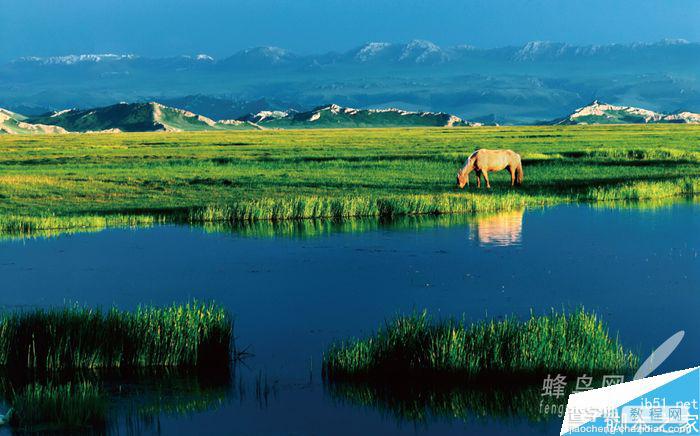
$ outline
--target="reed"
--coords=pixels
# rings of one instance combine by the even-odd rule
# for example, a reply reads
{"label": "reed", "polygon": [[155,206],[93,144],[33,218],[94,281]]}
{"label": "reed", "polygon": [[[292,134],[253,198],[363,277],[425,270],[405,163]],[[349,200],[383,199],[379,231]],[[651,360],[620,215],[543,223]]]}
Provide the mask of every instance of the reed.
{"label": "reed", "polygon": [[579,309],[569,314],[552,312],[544,316],[532,316],[524,322],[512,316],[500,321],[481,321],[471,324],[454,320],[432,321],[426,313],[398,317],[368,338],[342,341],[331,346],[323,356],[323,376],[329,381],[346,380],[425,378],[472,379],[483,377],[508,377],[537,376],[550,373],[574,374],[610,372],[623,373],[636,369],[638,357],[623,348],[619,341],[610,337],[606,326],[596,315]]}
{"label": "reed", "polygon": [[0,365],[12,370],[32,369],[53,371],[90,368],[171,367],[194,367],[223,366],[228,364],[234,351],[232,320],[226,311],[217,304],[194,301],[186,304],[161,308],[151,307],[140,307],[134,312],[121,311],[115,308],[105,312],[100,310],[76,306],[58,309],[5,313],[0,319]]}

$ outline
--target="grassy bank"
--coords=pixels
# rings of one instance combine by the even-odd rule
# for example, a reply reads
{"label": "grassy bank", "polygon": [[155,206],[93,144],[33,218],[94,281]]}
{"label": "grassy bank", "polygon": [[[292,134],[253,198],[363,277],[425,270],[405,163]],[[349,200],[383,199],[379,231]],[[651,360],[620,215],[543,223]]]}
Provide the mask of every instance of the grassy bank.
{"label": "grassy bank", "polygon": [[7,313],[0,317],[0,365],[10,370],[36,369],[53,371],[86,368],[97,368],[225,366],[229,363],[233,350],[233,327],[231,318],[224,309],[217,305],[194,302],[183,305],[175,305],[164,308],[142,307],[133,312],[129,312],[113,309],[106,312],[80,307]]}
{"label": "grassy bank", "polygon": [[73,384],[69,383],[64,385],[47,385],[35,384],[27,386],[21,391],[14,394],[11,401],[10,424],[19,429],[50,431],[61,430],[93,429],[105,426],[108,404],[107,395],[97,386],[91,383],[84,382]]}
{"label": "grassy bank", "polygon": [[[580,201],[638,200],[697,194],[700,175],[700,126],[684,125],[593,126],[378,129],[122,134],[110,135],[0,136],[0,233],[26,233],[64,229],[149,224],[155,222],[188,222],[195,223],[425,214],[492,212],[528,206]],[[506,173],[492,173],[493,189],[477,191],[473,182],[470,191],[455,190],[455,173],[474,148],[510,148],[522,154],[525,167],[525,185],[511,190]]]}
{"label": "grassy bank", "polygon": [[575,374],[608,372],[615,373],[626,372],[636,369],[638,358],[624,349],[618,341],[611,338],[605,325],[593,314],[578,310],[570,314],[551,313],[545,316],[532,316],[525,322],[512,317],[501,321],[482,321],[470,324],[453,320],[433,321],[426,314],[399,317],[369,338],[344,341],[331,346],[323,356],[323,375],[329,381],[348,380],[380,380],[428,378],[467,380],[495,376],[519,377],[545,375],[549,373]]}

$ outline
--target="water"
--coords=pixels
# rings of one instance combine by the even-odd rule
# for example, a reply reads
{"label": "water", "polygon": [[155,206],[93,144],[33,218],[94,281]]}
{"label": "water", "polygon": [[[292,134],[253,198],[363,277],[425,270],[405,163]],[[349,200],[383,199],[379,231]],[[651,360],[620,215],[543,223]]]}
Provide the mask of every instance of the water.
{"label": "water", "polygon": [[[319,373],[321,353],[335,339],[368,334],[394,314],[426,309],[435,316],[498,317],[582,306],[599,313],[626,346],[638,351],[643,361],[649,351],[678,330],[686,330],[686,338],[658,372],[699,365],[700,331],[697,314],[700,307],[700,204],[683,203],[657,209],[596,209],[585,206],[566,206],[480,218],[409,219],[387,225],[372,221],[341,225],[291,225],[222,232],[179,226],[113,230],[43,239],[0,241],[0,304],[8,308],[61,305],[68,301],[130,309],[141,303],[162,305],[194,298],[215,299],[235,314],[237,343],[255,354],[235,369],[231,384],[209,405],[187,413],[157,413],[138,431],[169,434],[175,432],[306,435],[405,434],[438,435],[465,434],[558,434],[561,418],[535,419],[526,413],[469,420],[430,416],[421,422],[398,417],[379,400],[364,406],[324,387]],[[198,392],[167,388],[172,400],[197,398]]]}

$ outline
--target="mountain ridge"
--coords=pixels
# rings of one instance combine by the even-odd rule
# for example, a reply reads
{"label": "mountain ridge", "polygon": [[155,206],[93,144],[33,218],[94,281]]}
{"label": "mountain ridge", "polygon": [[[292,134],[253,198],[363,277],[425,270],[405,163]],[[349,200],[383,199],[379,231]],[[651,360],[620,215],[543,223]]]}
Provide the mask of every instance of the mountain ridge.
{"label": "mountain ridge", "polygon": [[235,119],[214,120],[187,110],[171,107],[154,101],[145,103],[120,103],[103,107],[87,109],[66,109],[28,117],[0,108],[0,133],[16,134],[29,133],[55,133],[138,132],[161,131],[169,132],[190,131],[260,129],[309,128],[397,127],[428,126],[442,127],[473,126],[480,124],[466,121],[456,116],[445,113],[407,111],[395,108],[385,109],[357,109],[331,104],[317,107],[309,111],[262,111]]}
{"label": "mountain ridge", "polygon": [[[201,54],[152,58],[135,54],[104,53],[47,57],[27,57],[0,65],[0,101],[18,112],[36,114],[47,109],[61,109],[68,106],[99,107],[118,101],[158,101],[218,119],[236,119],[250,112],[287,109],[306,110],[324,102],[331,102],[348,107],[399,107],[432,112],[444,111],[467,120],[489,117],[507,124],[526,124],[553,119],[596,98],[608,101],[622,101],[666,113],[681,107],[691,108],[700,107],[700,43],[676,40],[631,44],[579,45],[541,41],[501,48],[480,48],[468,45],[440,46],[424,39],[400,43],[370,42],[345,51],[316,54],[301,54],[278,47],[259,47],[238,51],[230,56],[213,56]],[[189,101],[185,96],[200,96]]]}
{"label": "mountain ridge", "polygon": [[549,124],[562,125],[591,124],[645,124],[668,123],[700,124],[700,114],[694,113],[687,111],[678,111],[670,114],[666,114],[646,109],[631,106],[613,105],[596,100],[591,103],[582,107],[578,108],[573,112],[565,117],[554,120]]}
{"label": "mountain ridge", "polygon": [[539,40],[529,41],[520,45],[511,45],[492,48],[482,48],[466,44],[460,44],[443,47],[425,39],[415,39],[405,42],[371,41],[341,52],[325,52],[302,55],[287,49],[275,46],[259,46],[242,49],[219,59],[203,53],[153,57],[143,56],[132,53],[90,53],[49,56],[24,56],[9,61],[10,64],[32,63],[49,66],[54,65],[75,65],[83,63],[103,63],[125,61],[150,61],[178,59],[223,64],[235,64],[240,61],[255,63],[284,65],[296,60],[303,61],[324,59],[328,62],[336,62],[340,60],[354,60],[362,63],[380,59],[399,61],[412,61],[418,64],[434,62],[449,62],[458,60],[466,54],[476,54],[501,55],[512,61],[531,61],[545,57],[553,58],[571,56],[589,57],[617,50],[641,50],[666,47],[685,48],[700,48],[700,42],[693,42],[682,39],[666,39],[655,42],[620,43],[579,45],[553,41]]}

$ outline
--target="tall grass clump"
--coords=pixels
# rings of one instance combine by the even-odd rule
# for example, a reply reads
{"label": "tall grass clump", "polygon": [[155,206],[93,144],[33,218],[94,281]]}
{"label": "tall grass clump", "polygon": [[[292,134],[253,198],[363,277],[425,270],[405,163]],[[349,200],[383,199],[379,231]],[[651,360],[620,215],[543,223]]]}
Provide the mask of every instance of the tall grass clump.
{"label": "tall grass clump", "polygon": [[590,188],[587,194],[583,196],[583,199],[593,201],[604,201],[629,200],[633,201],[683,196],[688,197],[696,195],[700,192],[700,179],[687,177],[674,180],[664,181],[644,181],[631,183],[627,183],[612,187],[600,187]]}
{"label": "tall grass clump", "polygon": [[493,212],[521,208],[528,204],[553,204],[554,202],[542,196],[525,198],[515,193],[510,192],[505,194],[491,195],[483,195],[470,193],[456,194],[378,196],[371,195],[334,198],[325,198],[317,196],[252,200],[246,200],[226,205],[211,205],[206,207],[190,209],[187,218],[188,223],[204,223],[227,222],[232,223],[251,222],[263,220],[276,221],[306,219],[337,219],[367,217],[376,217],[387,218],[399,216],[457,214],[473,214],[479,212]]}
{"label": "tall grass clump", "polygon": [[397,379],[409,377],[477,379],[486,376],[535,376],[554,372],[573,374],[630,371],[637,368],[638,358],[632,353],[624,349],[617,339],[611,338],[605,325],[593,314],[580,309],[569,314],[552,312],[545,316],[533,316],[524,321],[511,317],[498,321],[482,321],[470,324],[453,320],[433,321],[425,314],[398,317],[370,338],[339,342],[328,349],[323,358],[323,373],[328,380]]}
{"label": "tall grass clump", "polygon": [[162,308],[150,307],[140,307],[134,312],[122,311],[114,308],[106,312],[100,310],[74,306],[66,308],[2,314],[0,320],[0,366],[13,370],[33,369],[42,370],[58,370],[88,368],[175,367],[202,367],[224,365],[229,363],[233,348],[233,326],[231,318],[221,306],[194,301],[190,303]]}
{"label": "tall grass clump", "polygon": [[79,229],[88,230],[92,229],[99,230],[111,227],[122,227],[149,226],[165,220],[161,217],[146,215],[125,215],[121,214],[100,216],[96,215],[88,215],[82,216],[78,215],[60,216],[53,215],[35,216],[10,214],[6,215],[0,214],[0,237],[9,236],[31,237],[35,236],[44,237],[67,233]]}
{"label": "tall grass clump", "polygon": [[106,393],[99,387],[89,382],[61,385],[50,385],[32,384],[27,386],[21,391],[14,394],[11,401],[10,424],[15,428],[44,430],[73,429],[92,427],[98,427],[105,424],[106,420],[108,401]]}

